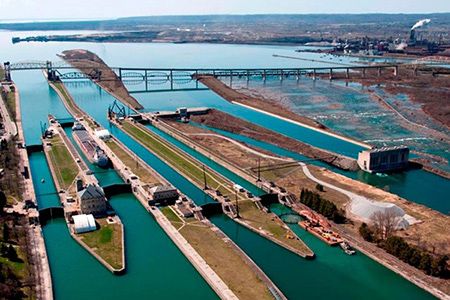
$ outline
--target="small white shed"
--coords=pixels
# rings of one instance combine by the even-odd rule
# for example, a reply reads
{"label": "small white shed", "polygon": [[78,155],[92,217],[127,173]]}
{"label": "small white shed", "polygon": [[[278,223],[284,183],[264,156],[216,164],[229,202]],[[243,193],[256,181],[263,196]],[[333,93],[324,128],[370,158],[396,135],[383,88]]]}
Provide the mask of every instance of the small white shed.
{"label": "small white shed", "polygon": [[84,214],[80,215],[73,215],[75,233],[80,233],[94,231],[97,229],[95,220],[92,214],[86,215],[87,214]]}

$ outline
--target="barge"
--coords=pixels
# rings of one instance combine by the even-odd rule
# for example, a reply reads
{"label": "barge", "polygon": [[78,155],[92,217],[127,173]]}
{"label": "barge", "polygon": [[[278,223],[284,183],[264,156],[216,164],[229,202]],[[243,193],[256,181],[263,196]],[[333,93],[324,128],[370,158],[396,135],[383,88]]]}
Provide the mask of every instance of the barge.
{"label": "barge", "polygon": [[104,150],[100,148],[96,142],[91,137],[84,126],[79,122],[75,122],[72,128],[72,132],[74,139],[91,163],[95,164],[102,168],[106,168],[110,165],[110,161]]}
{"label": "barge", "polygon": [[335,246],[345,241],[339,236],[339,234],[331,230],[331,227],[328,222],[319,216],[311,212],[306,210],[302,210],[299,214],[307,220],[298,221],[298,225],[307,231],[311,233],[326,243],[331,246]]}

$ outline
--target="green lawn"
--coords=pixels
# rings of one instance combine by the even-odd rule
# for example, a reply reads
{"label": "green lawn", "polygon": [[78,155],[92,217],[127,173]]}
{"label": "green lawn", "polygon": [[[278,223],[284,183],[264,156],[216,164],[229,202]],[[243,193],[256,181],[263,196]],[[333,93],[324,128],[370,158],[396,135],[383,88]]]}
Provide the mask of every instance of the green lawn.
{"label": "green lawn", "polygon": [[72,183],[75,179],[78,174],[79,170],[77,165],[70,153],[61,139],[57,134],[51,140],[52,145],[49,154],[53,168],[55,169],[56,176],[61,188],[66,190]]}
{"label": "green lawn", "polygon": [[109,264],[114,268],[119,269],[123,267],[122,254],[122,238],[123,234],[121,224],[108,224],[105,219],[99,219],[95,220],[99,223],[101,229],[91,232],[83,233],[78,235],[84,243],[85,243],[96,253],[101,257]]}
{"label": "green lawn", "polygon": [[136,158],[135,158],[130,155],[119,146],[114,140],[109,140],[106,144],[114,153],[133,173],[139,177],[142,182],[149,184],[155,184],[160,183],[147,169],[140,165]]}
{"label": "green lawn", "polygon": [[169,207],[164,207],[160,208],[161,211],[172,224],[176,229],[178,229],[182,227],[184,223],[183,222]]}
{"label": "green lawn", "polygon": [[[178,150],[168,144],[152,134],[150,131],[140,129],[136,125],[126,122],[125,121],[122,128],[128,133],[135,138],[145,146],[167,161],[181,172],[201,186],[204,184],[204,179],[202,166],[199,163],[192,160]],[[233,194],[233,190],[231,186],[231,183],[206,170],[206,180],[209,187],[215,189],[219,189],[224,195],[229,194]]]}
{"label": "green lawn", "polygon": [[[124,122],[122,128],[128,133],[159,156],[163,158],[171,164],[181,173],[190,178],[199,184],[203,186],[203,171],[201,167],[191,159],[187,157],[168,143],[157,137],[153,133],[148,130],[144,130],[131,123]],[[262,229],[269,233],[277,240],[303,252],[310,253],[310,249],[301,240],[288,238],[288,234],[290,235],[293,233],[283,228],[284,224],[273,216],[262,211],[257,208],[254,203],[239,194],[240,211],[240,215],[249,225],[256,229]],[[230,199],[234,199],[234,191],[229,181],[222,179],[211,173],[206,168],[207,179],[207,183],[210,188],[219,189],[223,195],[228,195]]]}
{"label": "green lawn", "polygon": [[65,99],[61,99],[64,100],[73,112],[80,115],[80,116],[83,115],[82,111],[73,103],[73,99],[68,94],[65,88],[64,87],[63,83],[57,82],[53,82],[54,86],[60,91]]}
{"label": "green lawn", "polygon": [[12,119],[14,122],[16,119],[16,103],[15,94],[12,90],[12,92],[9,92],[7,95],[6,103],[8,111],[9,112]]}

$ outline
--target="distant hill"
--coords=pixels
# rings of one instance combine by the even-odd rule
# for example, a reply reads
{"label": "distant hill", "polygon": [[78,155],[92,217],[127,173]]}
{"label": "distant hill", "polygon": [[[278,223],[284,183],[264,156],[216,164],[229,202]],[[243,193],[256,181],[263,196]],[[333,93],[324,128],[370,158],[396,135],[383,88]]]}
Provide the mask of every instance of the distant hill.
{"label": "distant hill", "polygon": [[87,21],[69,21],[17,23],[0,23],[0,29],[22,31],[47,30],[134,30],[143,26],[165,26],[188,25],[219,24],[236,25],[267,24],[282,24],[286,26],[315,25],[331,25],[329,24],[354,25],[366,24],[400,26],[408,28],[413,25],[416,21],[425,18],[431,18],[433,26],[450,26],[450,13],[437,13],[433,14],[303,14],[281,15],[210,15],[188,16],[146,16],[122,18],[111,20]]}

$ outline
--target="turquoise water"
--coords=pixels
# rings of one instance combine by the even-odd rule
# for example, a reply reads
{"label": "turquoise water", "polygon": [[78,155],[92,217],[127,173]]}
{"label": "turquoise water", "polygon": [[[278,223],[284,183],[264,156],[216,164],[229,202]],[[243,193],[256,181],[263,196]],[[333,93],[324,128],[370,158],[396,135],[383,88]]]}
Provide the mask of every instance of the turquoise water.
{"label": "turquoise water", "polygon": [[33,183],[35,191],[37,197],[38,207],[42,209],[50,207],[56,207],[61,205],[60,202],[59,197],[56,192],[56,188],[54,184],[52,176],[49,168],[47,162],[44,152],[36,152],[29,155],[31,174],[33,179]]}
{"label": "turquoise water", "polygon": [[[270,242],[223,216],[217,216],[210,219],[225,232],[245,250],[283,291],[288,298],[297,299],[303,297],[326,297],[331,295],[334,290],[337,297],[345,296],[350,299],[359,299],[367,290],[371,291],[372,299],[385,298],[394,295],[404,295],[413,299],[421,299],[430,297],[427,293],[419,289],[397,275],[361,254],[354,257],[349,257],[336,248],[330,248],[304,231],[299,231],[300,227],[294,228],[310,244],[318,257],[315,261],[308,261]],[[82,88],[68,88],[77,103],[100,123],[106,127],[119,139],[184,193],[198,204],[212,201],[204,193],[171,169],[117,128],[109,125],[103,112],[113,100],[111,96],[92,84],[91,86],[86,85]],[[224,171],[214,163],[175,141],[170,139],[203,162],[219,171]],[[314,282],[317,287],[317,277],[323,278],[321,285],[328,288],[310,289],[306,290],[298,286],[309,286]],[[346,270],[348,264],[355,265],[354,272],[347,274]],[[246,184],[243,180],[233,176],[239,184]],[[379,286],[392,286],[393,288],[378,289]],[[360,286],[356,289],[352,287],[354,283]],[[161,133],[157,129],[150,127],[156,132]],[[223,175],[230,175],[226,171]],[[348,285],[347,281],[353,284]]]}
{"label": "turquoise water", "polygon": [[[408,146],[411,150],[438,155],[448,161],[450,159],[449,144],[423,131],[422,127],[412,126],[399,117],[396,113],[386,108],[373,99],[369,92],[375,90],[381,95],[394,107],[410,120],[437,130],[446,135],[450,134],[449,130],[426,115],[421,109],[421,105],[410,101],[406,95],[389,95],[376,86],[365,88],[358,84],[349,83],[349,87],[344,87],[345,83],[337,81],[332,83],[325,80],[319,80],[315,81],[305,78],[299,81],[291,80],[285,80],[281,83],[278,79],[268,78],[265,82],[258,80],[248,81],[235,79],[232,87],[241,89],[245,92],[256,91],[260,94],[275,99],[296,113],[317,120],[333,130],[366,142],[379,147],[384,146],[394,146],[400,144]],[[448,163],[435,164],[435,166],[446,170],[450,170]]]}
{"label": "turquoise water", "polygon": [[[196,299],[217,299],[217,297],[203,279],[136,199],[132,194],[124,194],[111,197],[110,202],[124,224],[125,233],[127,265],[126,275],[118,276],[114,275],[89,254],[70,237],[64,219],[58,219],[48,223],[43,229],[47,249],[49,257],[55,296],[56,299]],[[172,288],[175,283],[176,288]]]}
{"label": "turquoise water", "polygon": [[[71,238],[63,219],[56,219],[44,226],[43,230],[52,276],[55,299],[124,299],[129,297],[133,299],[151,298],[178,299],[182,298],[217,299],[216,295],[194,268],[132,194],[124,194],[111,197],[110,202],[124,223],[127,264],[126,275],[117,277],[110,272]],[[35,144],[40,142],[40,126],[33,125],[40,121],[45,121],[48,113],[60,117],[70,117],[59,100],[48,86],[41,72],[23,72],[16,82],[21,90],[22,116],[27,142]],[[30,165],[38,202],[40,209],[53,206],[60,206],[59,199],[43,152],[30,154]],[[105,185],[122,181],[113,170],[105,171],[89,164],[101,183]],[[177,289],[168,288],[176,280]],[[34,90],[27,90],[30,86]],[[71,133],[69,128],[66,132]]]}
{"label": "turquoise water", "polygon": [[[448,180],[428,172],[421,170],[411,170],[407,172],[399,173],[384,177],[379,176],[361,171],[356,172],[346,171],[340,169],[318,161],[311,161],[312,164],[330,169],[334,172],[341,174],[350,178],[358,180],[383,189],[415,202],[432,208],[446,214],[450,214],[450,202],[447,198],[450,193],[450,187]],[[256,140],[237,134],[213,128],[205,127],[208,129],[242,142],[264,149],[283,156],[290,157],[297,160],[309,160],[309,158],[297,153],[289,151],[271,144]]]}
{"label": "turquoise water", "polygon": [[[44,227],[44,235],[48,249],[57,298],[103,298],[108,299],[137,298],[191,298],[204,299],[215,298],[214,294],[140,205],[131,195],[120,195],[112,199],[112,204],[125,224],[128,266],[128,273],[120,277],[113,276],[108,272],[71,239],[63,222],[58,220]],[[317,260],[307,261],[294,255],[225,218],[218,216],[212,220],[244,249],[281,288],[289,298],[329,298],[332,291],[336,291],[335,297],[353,299],[368,298],[399,298],[424,299],[432,296],[361,254],[350,258],[337,249],[330,248],[299,229],[294,228],[310,245],[317,254]],[[7,60],[16,61],[27,58],[38,59],[55,59],[54,54],[68,48],[87,48],[96,52],[109,63],[116,66],[126,58],[126,65],[159,67],[172,66],[183,67],[278,66],[304,66],[305,62],[277,59],[270,56],[275,52],[291,53],[294,48],[288,47],[214,45],[124,44],[50,43],[44,44],[28,43],[20,46],[6,44],[0,50],[0,55]],[[177,187],[199,204],[211,201],[206,195],[127,136],[106,122],[106,109],[113,98],[92,84],[85,85],[68,87],[80,105],[143,159],[172,182]],[[54,92],[49,89],[40,72],[14,72],[13,76],[21,91],[23,110],[22,114],[28,144],[39,143],[40,122],[45,120],[49,112],[62,119],[69,116]],[[182,102],[195,106],[199,103],[214,103],[218,106],[229,106],[225,110],[259,124],[277,128],[300,139],[309,139],[314,142],[314,136],[298,127],[244,109],[236,108],[210,92],[194,92],[144,95],[147,109],[161,110],[165,107],[176,108]],[[39,182],[48,169],[39,157],[32,154],[33,179]],[[353,155],[359,150],[352,145],[342,144],[341,152]],[[336,141],[319,138],[317,142],[325,146],[334,146]],[[6,34],[0,32],[0,42],[4,43]],[[43,185],[43,189],[53,192],[51,186]],[[50,196],[49,203],[58,198]],[[124,57],[124,52],[133,54]]]}

